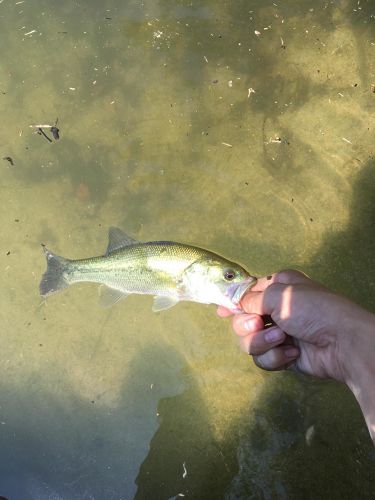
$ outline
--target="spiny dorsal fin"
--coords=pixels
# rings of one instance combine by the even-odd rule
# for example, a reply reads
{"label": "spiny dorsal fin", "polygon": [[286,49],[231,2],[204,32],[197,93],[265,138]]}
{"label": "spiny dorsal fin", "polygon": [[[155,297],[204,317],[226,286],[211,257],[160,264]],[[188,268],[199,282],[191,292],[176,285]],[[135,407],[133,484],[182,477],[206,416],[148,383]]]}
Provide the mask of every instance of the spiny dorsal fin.
{"label": "spiny dorsal fin", "polygon": [[119,249],[138,243],[138,241],[130,237],[124,233],[121,229],[114,227],[109,227],[109,240],[107,249],[105,255],[107,255]]}

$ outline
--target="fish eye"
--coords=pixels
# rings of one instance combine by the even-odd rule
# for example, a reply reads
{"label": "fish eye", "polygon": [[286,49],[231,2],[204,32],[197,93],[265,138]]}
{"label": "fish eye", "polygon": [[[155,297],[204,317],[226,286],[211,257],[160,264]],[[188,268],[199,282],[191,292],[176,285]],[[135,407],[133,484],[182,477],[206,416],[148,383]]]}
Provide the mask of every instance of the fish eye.
{"label": "fish eye", "polygon": [[229,269],[224,272],[224,278],[229,281],[233,280],[235,276],[235,271],[234,271],[230,269]]}

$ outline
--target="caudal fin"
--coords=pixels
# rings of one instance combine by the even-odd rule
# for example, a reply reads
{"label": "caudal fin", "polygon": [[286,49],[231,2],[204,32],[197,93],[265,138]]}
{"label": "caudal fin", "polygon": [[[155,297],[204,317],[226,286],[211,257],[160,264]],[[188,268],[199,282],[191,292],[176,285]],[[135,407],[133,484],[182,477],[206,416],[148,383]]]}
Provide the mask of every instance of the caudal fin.
{"label": "caudal fin", "polygon": [[64,288],[68,287],[69,283],[64,276],[64,272],[68,266],[68,260],[56,255],[51,252],[45,247],[43,247],[47,262],[47,270],[43,275],[40,284],[39,288],[41,296],[47,296],[57,292]]}

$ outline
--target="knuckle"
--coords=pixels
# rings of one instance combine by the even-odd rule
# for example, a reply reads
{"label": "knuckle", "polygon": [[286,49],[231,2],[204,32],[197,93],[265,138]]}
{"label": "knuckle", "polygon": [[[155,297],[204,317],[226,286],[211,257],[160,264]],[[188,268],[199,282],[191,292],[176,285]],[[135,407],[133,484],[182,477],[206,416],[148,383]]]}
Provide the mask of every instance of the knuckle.
{"label": "knuckle", "polygon": [[256,314],[240,314],[242,315],[237,315],[233,317],[232,321],[232,325],[233,329],[237,334],[242,336],[251,334],[263,329],[264,326],[262,318]]}
{"label": "knuckle", "polygon": [[244,319],[240,317],[236,316],[234,316],[232,320],[232,327],[234,331],[237,335],[245,335],[243,334],[248,333],[250,332],[246,332],[246,329],[244,323]]}
{"label": "knuckle", "polygon": [[278,300],[284,289],[285,289],[286,285],[279,282],[274,282],[265,290],[264,295],[264,301],[265,307],[267,311],[273,311],[274,307],[278,304]]}
{"label": "knuckle", "polygon": [[281,283],[288,283],[301,282],[309,279],[308,275],[301,271],[294,269],[287,269],[280,271],[277,275],[277,281]]}

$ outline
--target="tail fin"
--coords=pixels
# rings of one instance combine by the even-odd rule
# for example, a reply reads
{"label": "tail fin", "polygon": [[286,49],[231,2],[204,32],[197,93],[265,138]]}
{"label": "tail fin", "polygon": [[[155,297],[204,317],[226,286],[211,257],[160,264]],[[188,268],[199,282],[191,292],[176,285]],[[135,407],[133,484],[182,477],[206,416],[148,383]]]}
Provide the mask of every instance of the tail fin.
{"label": "tail fin", "polygon": [[51,252],[45,247],[43,247],[44,252],[47,260],[47,269],[43,276],[39,286],[40,294],[44,297],[60,291],[60,290],[69,286],[68,282],[64,276],[64,272],[68,266],[68,260],[56,255]]}

